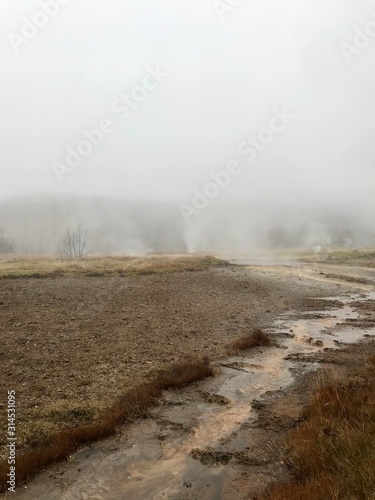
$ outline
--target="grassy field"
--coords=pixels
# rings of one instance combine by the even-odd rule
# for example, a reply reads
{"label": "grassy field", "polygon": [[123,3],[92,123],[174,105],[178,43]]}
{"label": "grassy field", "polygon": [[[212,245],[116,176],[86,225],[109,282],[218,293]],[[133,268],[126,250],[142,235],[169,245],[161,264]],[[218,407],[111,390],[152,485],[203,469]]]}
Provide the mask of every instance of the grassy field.
{"label": "grassy field", "polygon": [[229,265],[227,262],[210,256],[201,256],[185,254],[166,254],[160,255],[156,254],[144,257],[105,257],[74,259],[66,259],[22,257],[10,257],[3,256],[0,260],[0,279],[9,278],[46,278],[69,277],[93,277],[139,275],[187,271],[197,271],[204,270],[211,266],[220,266]]}
{"label": "grassy field", "polygon": [[298,257],[299,261],[344,265],[348,265],[375,268],[375,253],[374,248],[370,249],[349,249],[327,250],[323,250],[318,253],[304,252],[300,252]]}

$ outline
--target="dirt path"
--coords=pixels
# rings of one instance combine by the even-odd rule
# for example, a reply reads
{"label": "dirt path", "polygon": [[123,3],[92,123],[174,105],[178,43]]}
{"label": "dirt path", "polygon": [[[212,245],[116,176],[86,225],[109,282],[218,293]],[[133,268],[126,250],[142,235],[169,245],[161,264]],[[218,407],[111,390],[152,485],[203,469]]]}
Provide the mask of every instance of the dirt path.
{"label": "dirt path", "polygon": [[[61,499],[199,499],[237,499],[253,497],[274,479],[287,475],[287,468],[281,462],[282,440],[285,430],[296,422],[307,388],[307,383],[295,393],[292,385],[296,374],[308,377],[341,342],[355,342],[375,333],[372,270],[366,270],[365,282],[346,279],[364,276],[353,269],[342,269],[333,279],[330,269],[323,266],[302,268],[275,266],[213,270],[205,273],[187,273],[182,281],[179,275],[158,277],[157,281],[147,280],[147,291],[141,277],[125,283],[134,308],[140,301],[154,303],[156,289],[158,299],[147,319],[153,328],[158,305],[162,307],[168,329],[169,317],[165,309],[175,309],[176,315],[169,325],[191,328],[192,316],[197,322],[197,327],[212,325],[203,340],[207,345],[204,352],[216,359],[217,377],[192,386],[183,391],[170,391],[165,394],[159,406],[151,410],[147,419],[124,428],[119,436],[80,451],[65,464],[61,464],[44,473],[24,488],[18,488],[16,498]],[[223,344],[255,325],[267,327],[275,342],[272,348],[255,350],[248,355],[227,359],[223,358]],[[202,339],[198,336],[193,344],[202,349]],[[328,295],[332,300],[309,299]],[[142,316],[142,310],[136,309],[134,313]],[[218,344],[211,347],[213,336]],[[273,414],[266,413],[273,404]]]}

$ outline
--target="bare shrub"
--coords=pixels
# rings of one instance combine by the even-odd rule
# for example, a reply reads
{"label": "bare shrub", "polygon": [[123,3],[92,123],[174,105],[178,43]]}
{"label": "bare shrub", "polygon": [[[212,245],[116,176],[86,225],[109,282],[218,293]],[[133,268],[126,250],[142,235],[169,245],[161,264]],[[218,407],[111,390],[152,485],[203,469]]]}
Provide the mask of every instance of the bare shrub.
{"label": "bare shrub", "polygon": [[261,330],[257,329],[250,335],[245,336],[235,340],[229,346],[229,350],[232,351],[237,352],[245,350],[252,349],[256,347],[264,346],[268,346],[272,344],[272,342],[268,335]]}
{"label": "bare shrub", "polygon": [[198,362],[187,362],[173,365],[159,374],[158,383],[165,389],[180,387],[213,375],[214,373],[207,359],[203,359]]}
{"label": "bare shrub", "polygon": [[73,229],[68,228],[63,236],[58,243],[57,249],[59,256],[63,259],[70,258],[68,259],[78,258],[82,258],[86,254],[87,246],[87,230],[83,230],[80,225]]}

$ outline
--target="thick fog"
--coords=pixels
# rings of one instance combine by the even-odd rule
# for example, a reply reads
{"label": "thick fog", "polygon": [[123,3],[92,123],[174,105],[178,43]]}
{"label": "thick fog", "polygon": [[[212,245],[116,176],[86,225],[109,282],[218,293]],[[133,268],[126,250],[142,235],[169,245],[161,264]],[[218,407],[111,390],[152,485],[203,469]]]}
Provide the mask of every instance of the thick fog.
{"label": "thick fog", "polygon": [[367,0],[113,0],[2,0],[0,6],[1,56],[0,229],[0,253],[55,253],[58,240],[68,227],[81,226],[88,230],[90,254],[138,254],[155,251],[250,251],[255,248],[354,246],[374,245],[375,123],[375,3]]}

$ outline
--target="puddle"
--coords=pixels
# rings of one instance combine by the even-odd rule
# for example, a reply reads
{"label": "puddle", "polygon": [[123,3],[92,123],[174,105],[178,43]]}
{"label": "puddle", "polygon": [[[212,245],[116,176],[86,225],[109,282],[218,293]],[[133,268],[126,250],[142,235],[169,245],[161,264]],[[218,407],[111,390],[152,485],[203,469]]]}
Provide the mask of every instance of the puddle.
{"label": "puddle", "polygon": [[[352,308],[350,303],[375,298],[374,293],[326,299],[343,302],[343,308],[326,311],[314,311],[307,320],[289,315],[279,317],[270,333],[278,343],[277,347],[258,349],[245,357],[232,357],[219,364],[221,374],[184,390],[166,392],[160,405],[150,410],[148,418],[126,427],[122,435],[97,444],[74,455],[66,464],[62,464],[38,477],[23,491],[19,490],[15,496],[19,498],[44,500],[123,499],[131,500],[148,499],[221,499],[227,472],[226,464],[236,459],[237,453],[241,453],[241,440],[236,439],[236,433],[243,427],[256,421],[257,415],[254,400],[258,403],[266,392],[280,390],[292,383],[297,365],[302,370],[315,370],[318,364],[304,362],[304,356],[329,348],[337,348],[338,344],[358,342],[365,334],[375,334],[375,328],[363,329],[338,324],[361,317]],[[223,452],[219,445],[231,439],[234,444],[231,454]]]}

